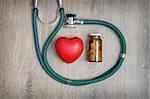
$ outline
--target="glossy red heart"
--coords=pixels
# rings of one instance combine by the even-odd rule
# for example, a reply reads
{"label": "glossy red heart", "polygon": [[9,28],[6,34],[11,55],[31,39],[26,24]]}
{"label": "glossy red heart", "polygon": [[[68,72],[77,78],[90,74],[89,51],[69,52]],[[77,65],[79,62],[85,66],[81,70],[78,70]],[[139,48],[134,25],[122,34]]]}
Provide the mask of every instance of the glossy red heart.
{"label": "glossy red heart", "polygon": [[64,37],[60,37],[60,38],[56,40],[55,47],[57,53],[61,59],[67,63],[71,63],[75,61],[75,60],[79,58],[79,57],[82,53],[83,49],[83,43],[81,39],[77,37],[70,38]]}

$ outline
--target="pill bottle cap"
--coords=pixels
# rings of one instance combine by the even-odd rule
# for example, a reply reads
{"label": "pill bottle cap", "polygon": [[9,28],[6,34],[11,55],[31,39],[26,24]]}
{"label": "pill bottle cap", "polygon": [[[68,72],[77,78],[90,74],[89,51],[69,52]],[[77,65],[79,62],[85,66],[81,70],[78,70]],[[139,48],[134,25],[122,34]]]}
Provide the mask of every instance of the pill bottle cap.
{"label": "pill bottle cap", "polygon": [[89,36],[101,36],[101,34],[99,33],[93,33],[89,34]]}

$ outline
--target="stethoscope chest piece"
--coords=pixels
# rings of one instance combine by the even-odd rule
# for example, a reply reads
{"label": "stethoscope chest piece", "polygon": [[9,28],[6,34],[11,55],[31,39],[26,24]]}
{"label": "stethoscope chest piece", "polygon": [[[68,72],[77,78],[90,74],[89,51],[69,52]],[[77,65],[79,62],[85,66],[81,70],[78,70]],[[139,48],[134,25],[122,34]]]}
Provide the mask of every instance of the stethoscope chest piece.
{"label": "stethoscope chest piece", "polygon": [[76,28],[77,26],[78,25],[83,24],[83,20],[82,22],[81,20],[76,18],[76,14],[66,14],[66,21],[65,19],[66,23],[65,21],[65,27],[72,28]]}

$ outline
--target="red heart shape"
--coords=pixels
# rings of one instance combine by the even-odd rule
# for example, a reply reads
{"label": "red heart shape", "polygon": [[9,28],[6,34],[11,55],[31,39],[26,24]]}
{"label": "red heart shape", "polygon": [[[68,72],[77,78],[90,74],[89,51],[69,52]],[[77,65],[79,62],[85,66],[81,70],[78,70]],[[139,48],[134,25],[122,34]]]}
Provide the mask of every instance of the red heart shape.
{"label": "red heart shape", "polygon": [[57,39],[55,45],[55,47],[56,51],[61,59],[67,63],[71,63],[73,62],[78,58],[80,58],[78,57],[82,54],[83,48],[83,43],[81,39],[77,37],[70,38],[64,37],[60,37],[62,38]]}

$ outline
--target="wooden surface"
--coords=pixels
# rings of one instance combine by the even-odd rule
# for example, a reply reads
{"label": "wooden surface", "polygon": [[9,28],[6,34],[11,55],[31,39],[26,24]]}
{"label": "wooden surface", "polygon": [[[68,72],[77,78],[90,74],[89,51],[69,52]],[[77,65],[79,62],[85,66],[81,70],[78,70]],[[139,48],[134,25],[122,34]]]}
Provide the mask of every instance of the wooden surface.
{"label": "wooden surface", "polygon": [[[39,63],[36,56],[33,38],[32,26],[31,21],[31,0],[0,0],[0,99],[149,99],[150,91],[149,93],[150,72],[149,68],[150,62],[150,35],[149,31],[150,27],[149,8],[149,0],[64,0],[64,7],[66,13],[76,13],[79,18],[99,19],[108,21],[114,24],[120,28],[124,34],[127,44],[127,55],[125,61],[122,66],[120,70],[113,76],[105,81],[94,84],[89,85],[80,87],[74,87],[61,84],[57,82],[51,78],[44,72]],[[116,35],[112,31],[107,28],[99,26],[92,26],[80,26],[74,29],[70,29],[62,28],[52,43],[49,47],[48,52],[48,59],[50,64],[52,64],[53,69],[63,76],[75,79],[84,79],[94,77],[104,72],[113,66],[117,60],[119,53],[120,46],[119,45],[119,41]],[[77,61],[72,64],[67,64],[62,61],[57,55],[54,49],[55,40],[61,36],[65,36],[70,37],[76,36],[81,37],[84,42],[84,51],[81,57]],[[103,44],[103,63],[90,63],[86,60],[87,56],[87,41],[88,33],[98,32],[102,34]],[[49,21],[55,18],[56,10],[56,0],[40,0],[39,9],[39,14],[40,18],[44,21]],[[40,43],[42,48],[44,42],[55,26],[57,22],[51,25],[44,25],[38,22]]]}

